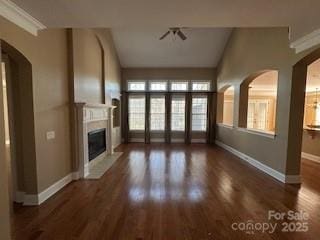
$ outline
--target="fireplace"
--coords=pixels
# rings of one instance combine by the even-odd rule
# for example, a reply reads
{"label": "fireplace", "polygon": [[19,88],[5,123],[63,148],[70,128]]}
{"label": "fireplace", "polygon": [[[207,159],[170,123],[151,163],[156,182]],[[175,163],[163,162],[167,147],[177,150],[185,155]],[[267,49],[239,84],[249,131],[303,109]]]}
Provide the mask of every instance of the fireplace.
{"label": "fireplace", "polygon": [[93,160],[94,159],[101,154],[106,151],[106,129],[97,129],[99,130],[95,130],[88,133],[88,141],[89,157],[89,161]]}

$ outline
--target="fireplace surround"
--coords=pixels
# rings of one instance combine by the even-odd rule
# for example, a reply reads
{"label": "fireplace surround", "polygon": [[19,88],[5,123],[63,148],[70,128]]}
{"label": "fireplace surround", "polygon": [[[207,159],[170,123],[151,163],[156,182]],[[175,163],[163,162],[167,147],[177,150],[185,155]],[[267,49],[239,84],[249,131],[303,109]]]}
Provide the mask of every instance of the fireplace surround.
{"label": "fireplace surround", "polygon": [[[84,178],[89,175],[89,165],[94,164],[103,159],[108,155],[113,154],[113,149],[114,147],[112,130],[113,128],[113,111],[115,107],[110,105],[102,104],[97,104],[75,103],[75,113],[76,127],[74,137],[75,135],[75,166],[74,166],[77,170],[79,178]],[[90,153],[89,145],[90,139],[90,135],[99,133],[103,128],[104,133],[105,143],[100,137],[100,141],[99,145],[101,145],[99,150],[95,149],[95,152],[92,148],[92,153]]]}

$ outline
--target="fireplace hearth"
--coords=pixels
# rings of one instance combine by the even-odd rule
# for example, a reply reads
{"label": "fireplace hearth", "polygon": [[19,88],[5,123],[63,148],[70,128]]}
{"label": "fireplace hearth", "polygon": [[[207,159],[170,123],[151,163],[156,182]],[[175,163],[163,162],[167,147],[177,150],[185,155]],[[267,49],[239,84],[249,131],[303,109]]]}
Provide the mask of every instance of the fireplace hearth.
{"label": "fireplace hearth", "polygon": [[97,157],[101,154],[106,151],[106,129],[97,129],[99,130],[95,130],[88,133],[88,145],[89,161],[91,161]]}

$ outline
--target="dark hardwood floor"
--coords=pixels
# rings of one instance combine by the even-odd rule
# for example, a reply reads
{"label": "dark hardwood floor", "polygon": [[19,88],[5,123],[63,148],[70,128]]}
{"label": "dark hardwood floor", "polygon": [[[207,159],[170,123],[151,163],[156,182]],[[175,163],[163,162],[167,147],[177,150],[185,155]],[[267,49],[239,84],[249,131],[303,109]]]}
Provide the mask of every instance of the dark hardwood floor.
{"label": "dark hardwood floor", "polygon": [[[120,146],[116,151],[124,151],[123,155],[100,180],[79,180],[71,183],[39,207],[23,207],[15,204],[12,220],[14,239],[69,239],[108,239],[112,240],[149,239],[182,240],[193,239],[197,240],[206,239],[304,239],[320,239],[320,165],[303,159],[302,166],[303,185],[285,185],[249,165],[221,148],[207,145],[128,144]],[[268,220],[268,210],[287,213],[289,210],[304,211],[309,214],[309,219],[304,221],[309,231],[290,233],[281,231],[286,223],[292,223],[289,228],[297,230],[297,223],[287,217],[283,221]],[[254,232],[233,230],[232,225],[241,228],[251,220],[255,224]],[[263,224],[278,223],[274,233],[263,232],[258,228]]]}

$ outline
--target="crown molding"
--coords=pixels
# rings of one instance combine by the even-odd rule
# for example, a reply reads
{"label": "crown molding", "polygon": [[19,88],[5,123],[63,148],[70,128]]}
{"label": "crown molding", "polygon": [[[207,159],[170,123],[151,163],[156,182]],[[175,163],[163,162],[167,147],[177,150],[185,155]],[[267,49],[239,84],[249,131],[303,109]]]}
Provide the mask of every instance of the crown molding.
{"label": "crown molding", "polygon": [[44,25],[25,11],[10,0],[0,0],[0,15],[32,34],[36,36],[39,30],[45,29],[47,27]]}
{"label": "crown molding", "polygon": [[294,49],[296,53],[300,53],[301,52],[317,45],[320,44],[320,29],[318,29],[294,41],[290,44],[290,47]]}

